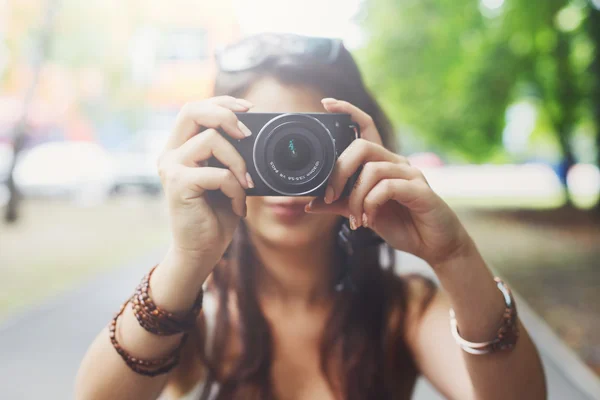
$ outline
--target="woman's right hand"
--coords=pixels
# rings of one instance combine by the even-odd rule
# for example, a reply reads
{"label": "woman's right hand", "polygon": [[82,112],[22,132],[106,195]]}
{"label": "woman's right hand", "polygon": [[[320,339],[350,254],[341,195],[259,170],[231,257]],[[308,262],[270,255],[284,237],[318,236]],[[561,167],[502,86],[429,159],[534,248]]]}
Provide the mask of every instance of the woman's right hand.
{"label": "woman's right hand", "polygon": [[[240,122],[234,112],[244,112],[253,106],[250,102],[228,96],[220,96],[203,101],[186,104],[179,113],[172,133],[158,161],[158,169],[168,205],[170,228],[173,236],[172,249],[191,260],[201,259],[215,265],[223,254],[230,242],[241,217],[246,216],[245,189],[253,186],[253,182],[248,174],[244,160],[234,147],[216,129],[221,128],[228,135],[237,139],[243,139],[251,134],[248,128]],[[207,160],[214,157],[228,168],[207,167]],[[221,191],[222,195],[213,191]]]}

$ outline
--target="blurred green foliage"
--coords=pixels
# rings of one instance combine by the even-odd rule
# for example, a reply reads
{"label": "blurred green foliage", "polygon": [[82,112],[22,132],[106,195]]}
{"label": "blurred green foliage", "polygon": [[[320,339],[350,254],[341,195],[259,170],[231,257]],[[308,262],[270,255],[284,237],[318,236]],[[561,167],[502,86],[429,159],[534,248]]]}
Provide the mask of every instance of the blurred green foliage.
{"label": "blurred green foliage", "polygon": [[396,124],[412,131],[430,147],[444,153],[451,158],[477,162],[506,158],[502,143],[506,109],[516,102],[526,100],[536,106],[537,118],[534,135],[555,142],[561,157],[569,162],[574,162],[572,141],[575,134],[596,135],[599,121],[595,121],[594,89],[597,80],[592,66],[600,46],[588,29],[590,15],[600,12],[587,0],[498,0],[494,1],[460,0],[367,0],[364,4],[362,24],[369,36],[367,46],[357,52],[369,84],[382,100],[386,109]]}

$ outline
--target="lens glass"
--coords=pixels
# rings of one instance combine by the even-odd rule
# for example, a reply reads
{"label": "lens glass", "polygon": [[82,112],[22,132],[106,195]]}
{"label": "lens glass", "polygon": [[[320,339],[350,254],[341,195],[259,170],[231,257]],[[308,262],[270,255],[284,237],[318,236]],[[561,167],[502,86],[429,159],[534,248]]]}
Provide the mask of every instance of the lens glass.
{"label": "lens glass", "polygon": [[275,164],[280,168],[289,171],[298,171],[304,169],[312,159],[313,151],[308,141],[298,134],[290,134],[280,139],[275,146],[274,152]]}
{"label": "lens glass", "polygon": [[277,127],[267,141],[265,155],[265,161],[269,168],[269,172],[274,180],[278,181],[286,185],[302,185],[313,179],[318,173],[323,166],[324,158],[323,147],[319,139],[319,134],[297,123],[284,123]]}

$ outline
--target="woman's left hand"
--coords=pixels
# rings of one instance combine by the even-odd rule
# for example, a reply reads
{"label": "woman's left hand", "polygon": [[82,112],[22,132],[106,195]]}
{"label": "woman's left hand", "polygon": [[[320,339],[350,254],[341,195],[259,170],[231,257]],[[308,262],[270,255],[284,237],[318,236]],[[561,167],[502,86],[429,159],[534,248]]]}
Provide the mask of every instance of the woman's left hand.
{"label": "woman's left hand", "polygon": [[[324,198],[314,199],[307,207],[307,212],[320,213],[335,213],[349,218],[352,230],[362,226],[372,229],[394,248],[411,253],[425,260],[434,268],[460,255],[475,246],[453,210],[432,190],[422,172],[409,164],[407,159],[384,148],[379,134],[371,117],[356,107],[346,102],[333,99],[323,99],[323,104],[327,111],[332,112],[348,113],[361,128],[361,138],[354,141],[340,156],[337,161],[329,181]],[[338,199],[348,180],[358,169],[361,165],[363,168],[348,198]]]}

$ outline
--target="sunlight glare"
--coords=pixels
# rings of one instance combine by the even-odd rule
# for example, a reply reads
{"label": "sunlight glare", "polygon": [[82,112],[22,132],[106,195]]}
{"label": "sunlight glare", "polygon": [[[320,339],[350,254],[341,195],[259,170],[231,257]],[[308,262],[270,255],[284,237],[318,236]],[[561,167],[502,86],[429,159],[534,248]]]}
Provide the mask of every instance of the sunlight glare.
{"label": "sunlight glare", "polygon": [[358,11],[361,0],[330,0],[326,2],[319,0],[292,1],[272,0],[256,0],[251,2],[242,0],[235,0],[234,4],[240,25],[243,34],[248,35],[264,32],[286,32],[314,36],[336,37],[344,39],[348,47],[353,47],[361,42],[361,36],[359,28],[352,20]]}
{"label": "sunlight glare", "polygon": [[482,5],[487,8],[491,10],[497,10],[501,8],[504,4],[505,0],[481,0]]}

